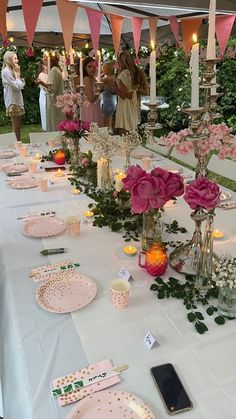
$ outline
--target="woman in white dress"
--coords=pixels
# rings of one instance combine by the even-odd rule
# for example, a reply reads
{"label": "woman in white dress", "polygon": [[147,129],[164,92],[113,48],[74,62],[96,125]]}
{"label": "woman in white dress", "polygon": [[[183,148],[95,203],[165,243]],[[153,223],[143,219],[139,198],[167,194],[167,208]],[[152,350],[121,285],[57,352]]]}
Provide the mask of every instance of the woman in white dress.
{"label": "woman in white dress", "polygon": [[119,68],[119,75],[117,81],[114,85],[114,89],[118,96],[118,102],[116,111],[116,115],[115,128],[119,128],[119,134],[122,135],[128,131],[132,131],[137,129],[138,121],[138,112],[137,91],[140,82],[139,73],[130,55],[125,52],[121,52],[118,58]]}
{"label": "woman in white dress", "polygon": [[25,113],[24,108],[24,104],[23,100],[22,91],[25,85],[25,81],[21,78],[20,67],[18,63],[18,59],[16,53],[13,51],[8,51],[4,54],[3,61],[3,66],[1,74],[4,94],[4,101],[6,109],[6,115],[10,117],[12,124],[12,131],[15,133],[17,141],[21,141],[21,131],[20,133],[22,115]]}
{"label": "woman in white dress", "polygon": [[[39,104],[41,120],[41,126],[43,131],[47,131],[46,118],[46,113],[47,89],[41,84],[39,84],[40,91],[39,98]],[[47,63],[43,59],[40,66],[40,68],[38,77],[38,81],[45,83],[43,84],[47,84],[48,80],[48,68]]]}

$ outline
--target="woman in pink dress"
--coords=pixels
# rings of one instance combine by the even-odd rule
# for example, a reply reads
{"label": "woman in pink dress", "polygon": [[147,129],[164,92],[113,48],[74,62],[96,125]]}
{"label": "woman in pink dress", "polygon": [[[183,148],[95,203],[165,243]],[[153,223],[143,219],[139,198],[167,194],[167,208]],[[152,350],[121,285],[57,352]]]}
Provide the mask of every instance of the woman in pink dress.
{"label": "woman in pink dress", "polygon": [[80,112],[80,119],[84,122],[90,122],[88,123],[96,122],[101,127],[103,119],[101,110],[100,105],[99,94],[96,93],[95,84],[96,80],[95,77],[96,71],[95,60],[91,57],[86,57],[83,62],[83,71],[84,91],[87,101],[85,105],[81,107]]}

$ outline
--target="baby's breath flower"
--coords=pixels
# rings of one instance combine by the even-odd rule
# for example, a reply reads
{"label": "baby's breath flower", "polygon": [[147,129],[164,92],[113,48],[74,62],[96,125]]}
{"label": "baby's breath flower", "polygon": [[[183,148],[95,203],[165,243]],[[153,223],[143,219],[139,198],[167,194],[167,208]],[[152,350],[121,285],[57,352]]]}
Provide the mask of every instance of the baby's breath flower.
{"label": "baby's breath flower", "polygon": [[219,287],[227,287],[231,289],[236,288],[236,257],[232,257],[231,255],[227,254],[221,256],[219,260],[215,263],[212,279],[216,284]]}

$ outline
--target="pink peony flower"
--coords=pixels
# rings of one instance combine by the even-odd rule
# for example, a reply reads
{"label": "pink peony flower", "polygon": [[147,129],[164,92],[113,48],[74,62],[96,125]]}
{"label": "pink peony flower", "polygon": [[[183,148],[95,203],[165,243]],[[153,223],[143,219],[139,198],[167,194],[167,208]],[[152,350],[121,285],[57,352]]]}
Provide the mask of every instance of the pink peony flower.
{"label": "pink peony flower", "polygon": [[205,177],[200,177],[187,186],[185,191],[184,198],[189,205],[191,209],[196,210],[202,208],[204,208],[209,211],[215,208],[219,202],[220,190],[219,186],[214,182]]}
{"label": "pink peony flower", "polygon": [[142,213],[147,211],[151,208],[155,208],[158,209],[164,205],[167,200],[165,190],[165,185],[164,181],[160,178],[152,176],[148,174],[140,178],[133,186],[131,190],[131,205],[133,213]]}
{"label": "pink peony flower", "polygon": [[184,185],[182,176],[170,172],[159,167],[151,171],[151,175],[160,178],[164,181],[166,190],[166,196],[167,200],[171,199],[175,197],[180,196],[183,194],[184,190]]}
{"label": "pink peony flower", "polygon": [[90,131],[90,123],[88,122],[82,122],[81,126],[83,130]]}
{"label": "pink peony flower", "polygon": [[130,191],[136,182],[142,177],[146,175],[146,172],[138,165],[134,166],[131,166],[128,168],[126,176],[122,181],[124,184],[124,189]]}

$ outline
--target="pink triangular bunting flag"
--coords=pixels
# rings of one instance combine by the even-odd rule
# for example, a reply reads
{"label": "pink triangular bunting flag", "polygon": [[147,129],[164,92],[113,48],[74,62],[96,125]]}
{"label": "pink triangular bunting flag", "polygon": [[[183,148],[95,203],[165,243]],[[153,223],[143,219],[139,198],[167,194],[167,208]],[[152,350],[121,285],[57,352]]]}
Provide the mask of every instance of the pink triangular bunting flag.
{"label": "pink triangular bunting flag", "polygon": [[225,51],[234,23],[236,15],[225,15],[223,16],[217,16],[216,19],[216,33],[217,39],[220,47],[222,58],[224,55]]}

